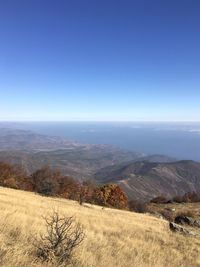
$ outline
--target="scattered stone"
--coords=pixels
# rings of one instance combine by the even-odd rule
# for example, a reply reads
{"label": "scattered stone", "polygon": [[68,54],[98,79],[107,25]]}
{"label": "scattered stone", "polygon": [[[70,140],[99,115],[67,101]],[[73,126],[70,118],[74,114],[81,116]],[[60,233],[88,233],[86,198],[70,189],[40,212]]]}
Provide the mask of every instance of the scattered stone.
{"label": "scattered stone", "polygon": [[196,220],[194,220],[194,224],[193,225],[197,227],[200,227],[200,221]]}
{"label": "scattered stone", "polygon": [[200,234],[199,233],[194,231],[190,231],[179,225],[172,222],[170,222],[169,225],[171,231],[174,232],[183,234],[197,237],[200,237]]}
{"label": "scattered stone", "polygon": [[181,216],[177,216],[174,220],[175,223],[178,224],[185,225],[183,224],[191,225],[191,227],[194,223],[194,222],[193,218],[186,216],[185,216],[179,215]]}
{"label": "scattered stone", "polygon": [[190,232],[186,229],[181,226],[177,225],[176,223],[170,222],[169,225],[171,231],[185,234],[190,234]]}
{"label": "scattered stone", "polygon": [[186,224],[191,226],[200,227],[200,221],[196,220],[193,219],[193,218],[186,216],[177,216],[174,221],[175,223],[179,224],[184,225]]}

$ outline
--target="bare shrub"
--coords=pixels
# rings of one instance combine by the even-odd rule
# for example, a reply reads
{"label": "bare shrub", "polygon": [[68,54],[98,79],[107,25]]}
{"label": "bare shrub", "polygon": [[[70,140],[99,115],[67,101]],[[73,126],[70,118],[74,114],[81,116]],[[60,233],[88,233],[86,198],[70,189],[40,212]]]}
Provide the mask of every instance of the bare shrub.
{"label": "bare shrub", "polygon": [[42,261],[47,262],[55,262],[64,264],[65,266],[69,263],[72,258],[73,253],[75,248],[77,248],[83,240],[85,236],[83,229],[81,225],[75,221],[74,217],[61,216],[55,211],[49,216],[44,218],[46,225],[46,232],[44,235],[40,235],[40,239],[34,244],[37,249],[37,255]]}

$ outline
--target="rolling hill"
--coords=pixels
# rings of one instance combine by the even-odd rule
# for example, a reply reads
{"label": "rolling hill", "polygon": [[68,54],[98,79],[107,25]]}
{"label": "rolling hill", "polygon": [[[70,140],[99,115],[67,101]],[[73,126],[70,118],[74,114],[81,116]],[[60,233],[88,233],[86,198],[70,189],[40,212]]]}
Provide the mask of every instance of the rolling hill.
{"label": "rolling hill", "polygon": [[133,162],[126,164],[121,164],[117,166],[113,166],[105,168],[100,171],[96,173],[95,178],[99,183],[105,183],[114,182],[118,184],[123,188],[130,198],[137,199],[149,200],[156,196],[163,195],[170,198],[176,195],[181,195],[187,192],[196,191],[200,191],[200,163],[192,161],[185,161],[180,161],[164,163],[156,162],[143,161]]}

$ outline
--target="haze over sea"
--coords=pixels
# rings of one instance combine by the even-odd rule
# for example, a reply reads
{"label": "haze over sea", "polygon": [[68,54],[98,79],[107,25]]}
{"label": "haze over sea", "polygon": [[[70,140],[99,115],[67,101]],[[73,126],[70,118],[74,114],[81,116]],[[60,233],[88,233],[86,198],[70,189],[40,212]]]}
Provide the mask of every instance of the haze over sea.
{"label": "haze over sea", "polygon": [[190,159],[200,161],[200,122],[131,122],[28,122],[24,123],[4,123],[0,126],[12,127],[31,130],[41,134],[59,136],[63,137],[83,143],[98,144],[109,144],[131,151],[142,152],[146,154],[161,154],[166,155],[180,159]]}

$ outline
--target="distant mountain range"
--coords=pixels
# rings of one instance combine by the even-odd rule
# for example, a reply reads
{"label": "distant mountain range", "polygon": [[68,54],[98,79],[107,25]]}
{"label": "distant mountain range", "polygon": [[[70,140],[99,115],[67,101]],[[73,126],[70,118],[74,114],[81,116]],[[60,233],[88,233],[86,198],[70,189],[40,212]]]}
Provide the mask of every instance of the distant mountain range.
{"label": "distant mountain range", "polygon": [[30,131],[13,129],[0,128],[0,161],[5,161],[22,166],[29,174],[47,164],[54,169],[60,169],[66,175],[70,175],[78,179],[93,179],[100,183],[114,182],[118,184],[123,188],[130,198],[141,199],[147,200],[162,194],[168,197],[172,197],[178,194],[183,194],[186,192],[195,190],[200,191],[200,163],[192,161],[176,161],[176,159],[161,155],[152,155],[148,156],[141,153],[136,153],[127,151],[108,145],[102,145],[80,144],[63,138],[38,134]]}
{"label": "distant mountain range", "polygon": [[130,198],[141,199],[149,200],[156,196],[163,195],[170,198],[176,195],[181,195],[187,192],[196,191],[200,191],[200,163],[197,162],[184,160],[185,161],[180,161],[164,163],[144,161],[140,161],[128,163],[117,165],[110,167],[105,168],[96,173],[95,178],[97,182],[104,183],[115,182],[121,186]]}
{"label": "distant mountain range", "polygon": [[25,130],[21,130],[10,128],[0,128],[0,150],[21,150],[26,151],[35,150],[33,151],[42,150],[67,149],[70,148],[70,149],[77,146],[77,145],[79,145],[72,141],[70,141],[60,137],[48,136],[35,133],[31,131]]}
{"label": "distant mountain range", "polygon": [[10,129],[2,128],[4,129],[0,129],[0,161],[7,161],[21,166],[29,173],[30,173],[45,165],[49,165],[53,168],[60,169],[64,174],[71,175],[78,179],[85,179],[89,178],[92,179],[95,172],[107,166],[110,166],[124,162],[130,161],[143,156],[143,153],[135,153],[122,150],[109,145],[99,145],[81,144],[58,137],[42,135],[29,131]]}

